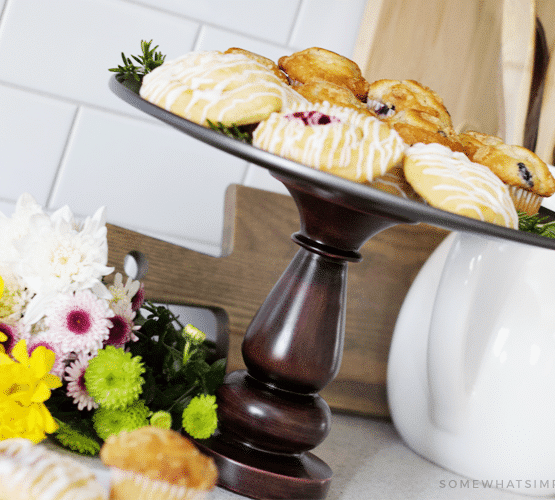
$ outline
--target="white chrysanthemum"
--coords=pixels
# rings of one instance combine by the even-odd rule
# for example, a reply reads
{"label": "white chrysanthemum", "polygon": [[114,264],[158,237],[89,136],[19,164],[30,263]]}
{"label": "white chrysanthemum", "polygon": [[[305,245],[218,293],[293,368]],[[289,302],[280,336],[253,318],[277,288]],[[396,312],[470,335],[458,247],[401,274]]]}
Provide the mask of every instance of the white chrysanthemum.
{"label": "white chrysanthemum", "polygon": [[22,280],[8,268],[0,264],[0,277],[2,277],[4,286],[2,295],[0,297],[0,322],[15,324],[21,319],[25,308],[32,296],[31,292],[27,290]]}
{"label": "white chrysanthemum", "polygon": [[102,277],[111,273],[113,269],[106,266],[108,257],[107,233],[103,208],[99,209],[92,217],[88,217],[81,227],[75,220],[68,207],[64,207],[50,216],[37,214],[30,219],[29,232],[13,244],[19,252],[19,259],[15,266],[15,270],[22,278],[30,290],[36,294],[28,305],[24,318],[27,323],[32,324],[40,320],[51,301],[60,293],[73,293],[81,290],[92,289],[99,297],[108,299],[112,297],[101,281]]}
{"label": "white chrysanthemum", "polygon": [[0,263],[9,265],[18,260],[19,256],[18,252],[13,244],[18,241],[28,233],[30,221],[33,216],[43,213],[41,207],[30,194],[23,194],[18,199],[14,213],[9,217],[0,212]]}
{"label": "white chrysanthemum", "polygon": [[105,299],[99,298],[89,290],[84,290],[73,294],[59,294],[46,311],[45,323],[48,329],[45,334],[54,342],[59,343],[63,353],[70,353],[89,352],[93,354],[103,347],[103,342],[108,339],[111,326],[110,318],[115,315],[109,307],[109,302]]}

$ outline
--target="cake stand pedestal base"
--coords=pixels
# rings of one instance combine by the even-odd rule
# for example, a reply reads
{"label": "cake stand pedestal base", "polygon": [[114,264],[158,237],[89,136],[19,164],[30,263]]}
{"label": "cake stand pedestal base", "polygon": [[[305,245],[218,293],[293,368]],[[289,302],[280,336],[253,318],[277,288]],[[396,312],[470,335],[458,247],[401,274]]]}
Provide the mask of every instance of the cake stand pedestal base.
{"label": "cake stand pedestal base", "polygon": [[219,484],[225,488],[234,492],[251,498],[268,499],[322,499],[326,497],[332,477],[332,470],[327,464],[308,451],[297,456],[277,455],[252,448],[238,446],[234,443],[228,443],[219,433],[201,444],[197,443],[201,451],[213,457],[220,473]]}
{"label": "cake stand pedestal base", "polygon": [[290,191],[300,213],[301,229],[291,237],[301,247],[258,311],[247,329],[242,346],[242,354],[247,370],[230,372],[217,392],[219,427],[218,434],[207,440],[198,442],[202,450],[215,459],[219,470],[219,485],[244,496],[260,499],[325,499],[333,471],[310,451],[327,437],[331,424],[331,412],[329,406],[318,394],[339,372],[343,352],[348,262],[360,262],[359,248],[373,235],[402,221],[376,213],[370,214],[342,206],[280,178]]}

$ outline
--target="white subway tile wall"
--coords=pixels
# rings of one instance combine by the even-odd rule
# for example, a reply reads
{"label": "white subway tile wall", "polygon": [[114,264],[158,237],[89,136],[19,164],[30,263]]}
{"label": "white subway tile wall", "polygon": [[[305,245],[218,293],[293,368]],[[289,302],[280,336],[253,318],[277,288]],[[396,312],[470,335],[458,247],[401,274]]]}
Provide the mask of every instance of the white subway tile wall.
{"label": "white subway tile wall", "polygon": [[134,55],[140,51],[140,40],[152,40],[169,59],[193,50],[218,50],[236,46],[263,54],[273,59],[310,46],[321,46],[350,57],[353,51],[366,0],[47,0],[0,0],[0,211],[9,216],[20,193],[29,192],[50,211],[66,204],[79,216],[91,215],[99,206],[106,205],[109,222],[210,254],[220,255],[226,187],[236,183],[282,192],[286,189],[263,169],[209,147],[176,131],[126,104],[109,91],[109,69],[121,63],[121,52]]}

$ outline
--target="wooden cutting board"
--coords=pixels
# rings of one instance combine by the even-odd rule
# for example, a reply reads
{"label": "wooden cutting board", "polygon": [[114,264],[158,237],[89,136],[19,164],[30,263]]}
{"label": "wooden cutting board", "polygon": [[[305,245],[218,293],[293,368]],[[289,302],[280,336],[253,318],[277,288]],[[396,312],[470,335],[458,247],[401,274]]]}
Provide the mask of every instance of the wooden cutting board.
{"label": "wooden cutting board", "polygon": [[[123,273],[124,257],[131,252],[143,254],[148,262],[148,270],[143,280],[148,299],[157,302],[210,307],[224,323],[229,336],[228,370],[244,368],[240,348],[244,333],[252,318],[299,248],[290,240],[291,234],[299,230],[299,215],[291,197],[233,184],[228,190],[225,203],[224,253],[222,257],[209,256],[112,225],[108,225],[109,265]],[[415,276],[429,255],[446,236],[448,232],[424,224],[395,226],[379,234],[366,243],[361,250],[363,262],[349,265],[345,347],[342,366],[337,378],[321,393],[333,409],[385,417],[389,415],[386,394],[386,372],[388,352],[396,318],[404,298]]]}

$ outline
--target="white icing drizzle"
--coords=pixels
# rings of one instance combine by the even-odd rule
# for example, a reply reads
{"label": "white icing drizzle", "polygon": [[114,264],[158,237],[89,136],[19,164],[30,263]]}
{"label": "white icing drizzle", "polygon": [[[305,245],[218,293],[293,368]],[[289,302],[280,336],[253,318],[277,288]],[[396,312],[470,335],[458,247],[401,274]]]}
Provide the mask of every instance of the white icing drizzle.
{"label": "white icing drizzle", "polygon": [[[278,155],[292,159],[311,167],[324,170],[339,169],[354,169],[356,179],[371,180],[375,177],[383,174],[401,159],[407,147],[395,130],[388,130],[384,137],[379,136],[387,126],[374,117],[353,110],[333,105],[326,101],[318,104],[294,104],[281,113],[274,113],[257,127],[253,135],[253,145]],[[312,110],[338,118],[340,122],[321,125],[307,126],[299,120],[287,119],[288,114]]]}
{"label": "white icing drizzle", "polygon": [[162,106],[169,111],[181,95],[186,92],[191,93],[191,98],[184,109],[180,110],[179,114],[187,118],[191,118],[191,109],[200,103],[204,104],[200,123],[204,122],[208,116],[216,115],[214,119],[222,121],[230,109],[234,109],[261,98],[270,97],[280,99],[282,104],[288,104],[295,101],[307,102],[305,98],[286,85],[263,64],[242,54],[224,54],[214,51],[193,52],[163,64],[144,77],[139,95],[147,100]]}
{"label": "white icing drizzle", "polygon": [[26,439],[14,438],[0,442],[0,488],[9,487],[8,493],[18,498],[25,498],[32,500],[107,500],[108,494],[95,479],[94,474],[74,460],[60,455],[39,445],[35,445]]}
{"label": "white icing drizzle", "polygon": [[450,193],[442,199],[441,205],[453,204],[457,213],[465,209],[473,211],[479,220],[485,220],[481,207],[486,207],[503,219],[505,227],[518,228],[518,217],[506,185],[486,167],[472,162],[462,153],[452,151],[446,147],[438,144],[415,144],[407,150],[406,157],[425,166],[421,174],[432,176],[437,179],[442,179],[447,182],[434,182],[432,190]]}

